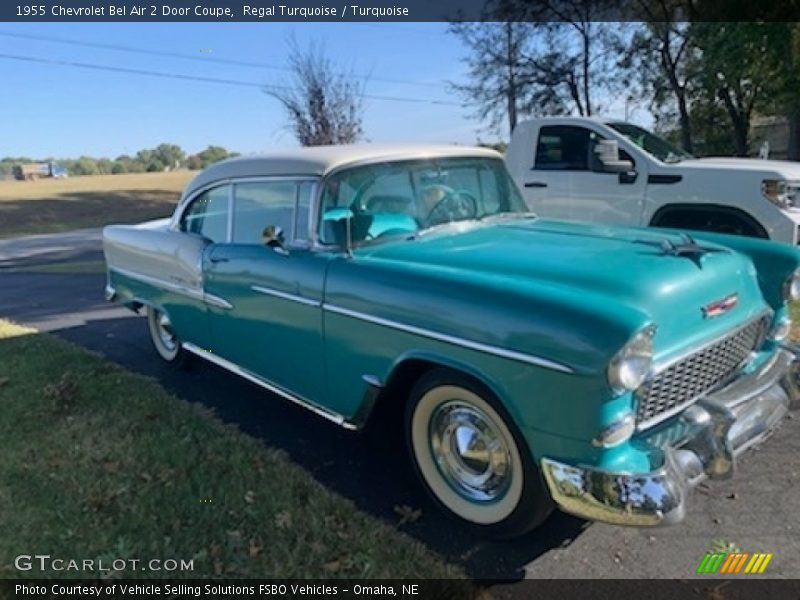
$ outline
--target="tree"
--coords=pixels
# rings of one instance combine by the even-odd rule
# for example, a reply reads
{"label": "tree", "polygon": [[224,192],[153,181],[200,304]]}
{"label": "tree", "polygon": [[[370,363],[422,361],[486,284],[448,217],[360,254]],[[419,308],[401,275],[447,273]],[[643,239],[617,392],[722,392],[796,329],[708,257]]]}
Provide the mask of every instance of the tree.
{"label": "tree", "polygon": [[603,91],[614,91],[617,81],[614,69],[622,31],[627,25],[608,21],[609,2],[605,0],[538,0],[534,3],[527,0],[504,0],[501,5],[504,14],[514,15],[515,20],[529,20],[536,21],[545,34],[539,55],[530,60],[534,75],[531,81],[542,86],[550,86],[558,95],[562,103],[580,115],[591,116],[602,108],[595,98]]}
{"label": "tree", "polygon": [[736,155],[747,156],[750,122],[755,110],[774,106],[775,99],[781,92],[785,65],[782,44],[774,42],[785,39],[786,23],[738,23],[692,23],[693,36],[702,52],[703,78],[702,84],[707,95],[719,101],[729,117],[733,132],[733,139]]}
{"label": "tree", "polygon": [[76,175],[97,175],[99,172],[96,159],[88,156],[81,156],[70,165],[66,167],[70,173]]}
{"label": "tree", "polygon": [[224,148],[219,146],[210,145],[202,151],[196,154],[189,156],[187,160],[187,168],[194,170],[198,170],[203,169],[212,164],[230,157],[236,156],[236,153],[230,152]]}
{"label": "tree", "polygon": [[186,156],[184,151],[178,145],[166,143],[162,143],[153,150],[153,154],[156,161],[164,165],[164,167],[170,170],[180,167]]}
{"label": "tree", "polygon": [[289,39],[290,68],[293,74],[290,85],[284,87],[266,86],[263,90],[282,104],[289,118],[289,125],[301,145],[307,146],[354,143],[363,136],[363,87],[351,73],[337,71],[332,63],[319,48],[313,45],[303,51],[293,39]]}
{"label": "tree", "polygon": [[495,0],[485,11],[484,22],[451,24],[450,31],[459,36],[468,48],[468,83],[452,85],[467,100],[477,105],[476,116],[496,127],[505,116],[512,130],[520,114],[540,115],[577,113],[581,115],[594,115],[600,107],[594,95],[614,87],[615,79],[612,70],[622,25],[600,22],[602,0],[542,0],[532,3],[527,0]]}
{"label": "tree", "polygon": [[510,133],[517,123],[520,104],[527,91],[528,83],[527,66],[530,40],[534,30],[529,23],[507,21],[503,22],[456,22],[450,25],[450,32],[459,37],[470,52],[464,60],[468,67],[468,83],[463,84],[451,83],[451,87],[468,102],[476,106],[475,116],[482,121],[488,120],[490,127],[497,128],[502,120],[506,119]]}
{"label": "tree", "polygon": [[144,172],[145,166],[136,159],[127,155],[121,155],[114,159],[114,161],[111,172],[115,174],[124,173],[133,173]]}
{"label": "tree", "polygon": [[638,79],[633,85],[638,97],[648,99],[651,111],[660,116],[674,108],[680,129],[680,143],[686,151],[693,152],[692,123],[690,108],[690,99],[700,72],[699,51],[692,37],[692,29],[688,23],[678,20],[692,9],[684,0],[637,0],[638,11],[644,22],[633,32],[628,49],[621,53],[620,65],[625,73]]}

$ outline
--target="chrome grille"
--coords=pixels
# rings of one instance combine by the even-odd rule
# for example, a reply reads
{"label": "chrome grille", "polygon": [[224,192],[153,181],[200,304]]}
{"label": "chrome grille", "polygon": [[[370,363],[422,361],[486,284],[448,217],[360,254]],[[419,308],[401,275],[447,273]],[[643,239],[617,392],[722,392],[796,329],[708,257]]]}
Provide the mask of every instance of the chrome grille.
{"label": "chrome grille", "polygon": [[669,415],[690,404],[702,395],[727,379],[743,362],[754,349],[761,344],[769,322],[769,316],[763,316],[750,322],[700,350],[668,366],[640,387],[636,392],[637,402],[637,423],[639,430],[654,424]]}

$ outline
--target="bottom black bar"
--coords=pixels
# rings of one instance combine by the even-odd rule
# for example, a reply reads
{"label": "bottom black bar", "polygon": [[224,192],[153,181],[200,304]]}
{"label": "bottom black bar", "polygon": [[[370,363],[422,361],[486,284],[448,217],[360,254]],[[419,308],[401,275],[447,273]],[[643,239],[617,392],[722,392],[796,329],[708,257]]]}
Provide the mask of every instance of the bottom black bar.
{"label": "bottom black bar", "polygon": [[587,600],[616,600],[620,598],[644,598],[648,600],[676,600],[680,599],[713,600],[800,600],[800,580],[746,579],[724,579],[709,577],[689,580],[532,580],[492,585],[464,580],[152,580],[0,580],[0,597],[14,599],[39,599],[82,600],[87,598],[110,599],[164,599],[177,600],[203,598],[231,600],[248,599],[311,600],[320,598],[387,600],[391,599],[428,600],[450,599],[467,600],[506,600],[534,598],[538,600],[565,600],[572,597]]}

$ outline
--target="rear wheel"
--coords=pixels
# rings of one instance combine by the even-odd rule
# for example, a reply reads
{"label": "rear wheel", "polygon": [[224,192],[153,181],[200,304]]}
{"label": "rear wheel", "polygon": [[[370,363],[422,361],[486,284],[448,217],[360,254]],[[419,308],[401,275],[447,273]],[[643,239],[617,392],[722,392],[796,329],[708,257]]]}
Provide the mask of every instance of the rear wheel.
{"label": "rear wheel", "polygon": [[187,359],[187,353],[183,348],[178,338],[166,313],[148,305],[147,312],[148,327],[153,345],[160,356],[167,362],[177,367],[184,365]]}
{"label": "rear wheel", "polygon": [[484,535],[496,538],[508,538],[520,535],[539,525],[552,511],[553,505],[542,479],[518,430],[491,392],[464,375],[450,370],[436,369],[423,376],[413,390],[406,412],[406,432],[409,449],[414,467],[428,492],[447,513]]}

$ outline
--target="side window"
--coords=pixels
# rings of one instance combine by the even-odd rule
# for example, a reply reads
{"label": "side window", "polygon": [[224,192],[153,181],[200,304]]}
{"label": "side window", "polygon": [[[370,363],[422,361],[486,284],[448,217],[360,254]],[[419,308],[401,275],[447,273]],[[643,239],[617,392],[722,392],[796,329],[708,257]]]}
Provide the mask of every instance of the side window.
{"label": "side window", "polygon": [[312,181],[275,180],[271,181],[236,183],[234,189],[234,205],[232,242],[242,244],[263,244],[263,230],[269,226],[280,227],[287,241],[308,239],[308,214],[311,201]]}
{"label": "side window", "polygon": [[588,170],[589,144],[589,130],[582,127],[572,126],[545,126],[540,129],[539,138],[537,143],[535,161],[535,168],[545,170]]}
{"label": "side window", "polygon": [[180,226],[181,231],[200,235],[215,243],[227,241],[228,222],[229,186],[225,185],[207,191],[196,197],[182,215]]}

